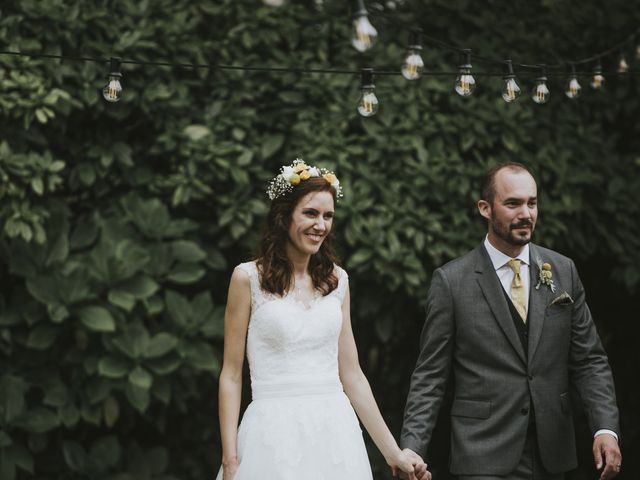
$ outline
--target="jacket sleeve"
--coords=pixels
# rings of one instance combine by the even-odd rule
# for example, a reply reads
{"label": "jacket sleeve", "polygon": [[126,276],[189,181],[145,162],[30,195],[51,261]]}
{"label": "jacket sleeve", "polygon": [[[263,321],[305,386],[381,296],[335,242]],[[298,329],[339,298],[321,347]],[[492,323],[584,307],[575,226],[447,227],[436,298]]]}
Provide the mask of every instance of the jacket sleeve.
{"label": "jacket sleeve", "polygon": [[569,365],[571,380],[577,391],[585,408],[589,427],[593,434],[599,429],[609,429],[620,435],[619,416],[613,379],[607,356],[600,340],[588,306],[585,300],[585,291],[573,262],[571,262],[573,304],[570,361]]}
{"label": "jacket sleeve", "polygon": [[421,335],[419,356],[411,378],[410,388],[406,405],[401,436],[401,446],[412,450],[424,457],[431,438],[442,402],[451,366],[455,332],[454,310],[452,292],[444,271],[438,268],[434,273],[427,299],[426,318]]}

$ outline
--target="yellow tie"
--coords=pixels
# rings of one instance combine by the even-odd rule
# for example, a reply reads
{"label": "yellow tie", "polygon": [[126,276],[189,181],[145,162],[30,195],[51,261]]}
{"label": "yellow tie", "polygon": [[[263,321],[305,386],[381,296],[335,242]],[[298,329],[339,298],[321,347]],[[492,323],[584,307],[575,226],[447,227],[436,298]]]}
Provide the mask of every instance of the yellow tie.
{"label": "yellow tie", "polygon": [[525,293],[520,273],[521,261],[517,259],[508,260],[508,265],[514,273],[514,276],[511,285],[511,299],[516,309],[526,324],[527,317],[527,307],[525,301]]}

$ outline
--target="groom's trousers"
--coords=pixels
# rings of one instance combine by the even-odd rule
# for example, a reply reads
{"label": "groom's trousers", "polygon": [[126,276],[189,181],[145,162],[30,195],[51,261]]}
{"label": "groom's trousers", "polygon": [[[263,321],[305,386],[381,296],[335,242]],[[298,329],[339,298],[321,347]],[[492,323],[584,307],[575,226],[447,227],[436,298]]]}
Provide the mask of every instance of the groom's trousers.
{"label": "groom's trousers", "polygon": [[542,464],[536,438],[535,426],[532,422],[529,427],[522,455],[520,461],[515,470],[506,476],[482,475],[462,475],[457,478],[460,480],[564,480],[564,474],[552,474],[547,471]]}

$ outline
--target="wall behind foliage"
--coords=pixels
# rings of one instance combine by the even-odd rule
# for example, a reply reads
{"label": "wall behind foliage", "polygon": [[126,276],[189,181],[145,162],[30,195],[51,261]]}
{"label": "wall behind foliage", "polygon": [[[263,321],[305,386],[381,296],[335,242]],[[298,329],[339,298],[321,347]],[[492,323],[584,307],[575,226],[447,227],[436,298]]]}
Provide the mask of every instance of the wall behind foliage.
{"label": "wall behind foliage", "polygon": [[[347,195],[339,206],[336,228],[341,256],[351,278],[354,324],[362,362],[393,428],[398,429],[430,275],[435,267],[477,245],[485,228],[475,211],[479,177],[487,166],[506,160],[527,162],[539,176],[541,213],[537,241],[573,256],[597,279],[588,293],[601,305],[613,291],[624,305],[638,291],[640,252],[638,78],[609,78],[606,92],[599,95],[586,91],[578,102],[569,102],[560,92],[565,79],[551,79],[551,103],[538,107],[526,97],[509,106],[499,98],[500,78],[481,77],[476,96],[465,100],[452,93],[452,79],[431,76],[410,84],[400,77],[378,78],[379,114],[366,121],[355,114],[359,79],[346,75],[213,71],[124,65],[124,100],[107,105],[98,92],[106,81],[107,64],[0,57],[0,478],[156,480],[209,478],[220,463],[216,386],[221,361],[223,308],[232,266],[251,257],[266,209],[265,187],[280,165],[298,157],[337,170]],[[3,2],[0,12],[0,49],[143,60],[294,67],[397,68],[408,33],[397,25],[419,23],[429,35],[494,57],[529,63],[587,56],[621,40],[639,24],[640,12],[627,1],[583,2],[578,11],[567,1],[517,2],[398,2],[389,19],[372,17],[380,32],[379,44],[364,57],[350,47],[347,2],[293,2],[275,10],[256,0],[192,1],[21,0]],[[627,385],[640,362],[619,360],[626,445],[638,446],[638,397]],[[622,353],[631,343],[620,340],[638,315],[604,319],[605,343],[618,343]],[[452,53],[427,46],[423,52],[427,70],[452,70],[459,60]],[[377,475],[383,479],[384,466],[378,454],[372,453]],[[520,79],[528,91],[533,78]]]}

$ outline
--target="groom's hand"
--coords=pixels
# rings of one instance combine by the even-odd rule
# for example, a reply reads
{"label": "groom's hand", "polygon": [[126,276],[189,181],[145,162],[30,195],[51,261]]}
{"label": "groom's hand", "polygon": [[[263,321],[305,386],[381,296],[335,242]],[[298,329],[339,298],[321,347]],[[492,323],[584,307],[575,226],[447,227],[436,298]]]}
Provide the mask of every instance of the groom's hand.
{"label": "groom's hand", "polygon": [[[407,456],[410,460],[414,466],[414,473],[415,477],[419,480],[431,480],[431,473],[427,469],[427,465],[421,457],[421,456],[416,453],[410,449],[406,448],[402,450]],[[409,477],[403,477],[402,472],[401,471],[400,478],[404,479]]]}
{"label": "groom's hand", "polygon": [[593,448],[593,454],[597,470],[603,469],[599,480],[607,480],[612,479],[620,473],[621,465],[621,453],[616,438],[609,434],[603,433],[594,437]]}

